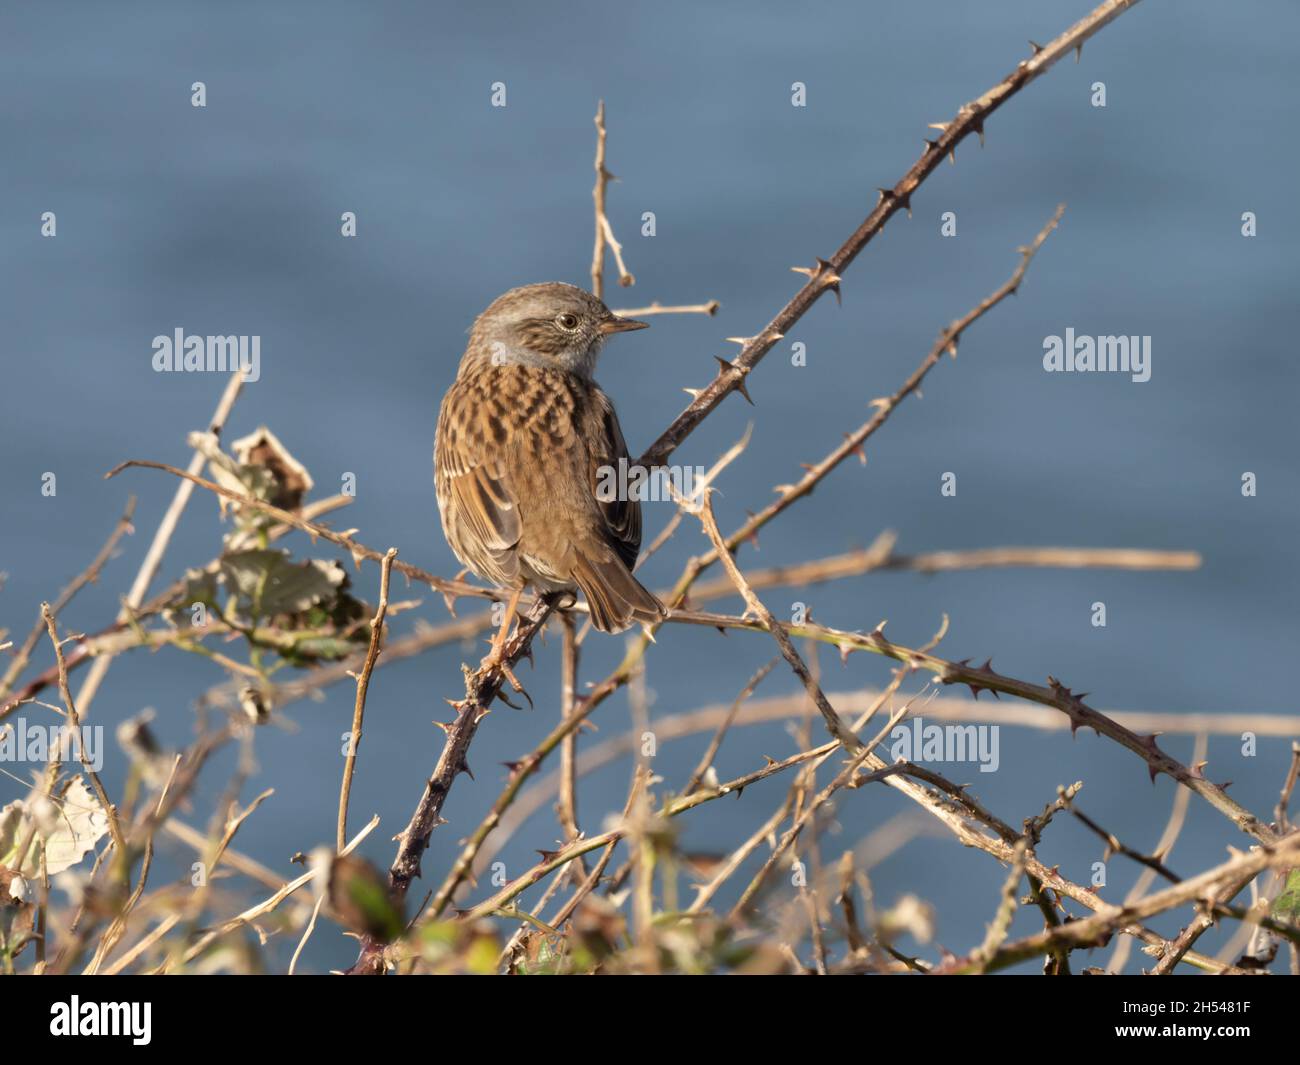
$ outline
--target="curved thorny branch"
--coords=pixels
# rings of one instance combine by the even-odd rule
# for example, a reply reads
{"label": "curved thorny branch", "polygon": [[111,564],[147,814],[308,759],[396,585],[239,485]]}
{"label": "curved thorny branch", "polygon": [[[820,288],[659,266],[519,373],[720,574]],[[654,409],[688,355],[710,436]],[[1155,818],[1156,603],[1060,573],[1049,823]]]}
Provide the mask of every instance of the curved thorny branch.
{"label": "curved thorny branch", "polygon": [[1108,0],[1045,46],[1034,46],[1034,54],[984,94],[963,105],[951,121],[939,124],[939,137],[925,140],[925,150],[893,188],[879,188],[877,206],[829,259],[817,258],[813,266],[791,268],[808,276],[808,280],[762,330],[745,341],[738,356],[728,365],[721,366],[718,376],[694,397],[692,401],[637,461],[646,469],[662,465],[687,436],[733,391],[743,390],[745,379],[777,341],[787,334],[827,290],[838,294],[843,275],[862,250],[899,210],[911,211],[911,196],[946,157],[954,161],[957,146],[972,133],[977,134],[983,146],[985,122],[1005,102],[1071,52],[1080,53],[1085,42],[1139,0]]}

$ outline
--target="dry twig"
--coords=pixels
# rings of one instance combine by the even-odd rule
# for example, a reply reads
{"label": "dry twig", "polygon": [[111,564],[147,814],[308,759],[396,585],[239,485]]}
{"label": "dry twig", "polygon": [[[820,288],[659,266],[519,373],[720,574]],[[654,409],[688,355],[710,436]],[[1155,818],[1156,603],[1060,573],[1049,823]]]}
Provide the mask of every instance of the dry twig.
{"label": "dry twig", "polygon": [[383,629],[388,607],[390,574],[398,549],[390,547],[382,561],[379,602],[371,624],[370,637],[363,667],[356,677],[356,695],[353,718],[340,792],[336,838],[336,851],[341,852],[346,842],[346,827],[350,789],[361,736],[370,677],[380,653]]}

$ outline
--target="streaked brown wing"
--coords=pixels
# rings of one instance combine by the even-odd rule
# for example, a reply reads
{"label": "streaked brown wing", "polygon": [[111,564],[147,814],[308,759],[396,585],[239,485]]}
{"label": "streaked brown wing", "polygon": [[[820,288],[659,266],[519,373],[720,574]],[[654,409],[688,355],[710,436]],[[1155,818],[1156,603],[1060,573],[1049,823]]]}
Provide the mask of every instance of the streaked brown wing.
{"label": "streaked brown wing", "polygon": [[473,430],[475,410],[480,410],[472,391],[457,384],[448,392],[440,413],[436,441],[436,472],[443,523],[453,550],[483,577],[508,583],[519,573],[515,550],[521,537],[521,524],[517,501],[509,481],[504,450],[499,441]]}

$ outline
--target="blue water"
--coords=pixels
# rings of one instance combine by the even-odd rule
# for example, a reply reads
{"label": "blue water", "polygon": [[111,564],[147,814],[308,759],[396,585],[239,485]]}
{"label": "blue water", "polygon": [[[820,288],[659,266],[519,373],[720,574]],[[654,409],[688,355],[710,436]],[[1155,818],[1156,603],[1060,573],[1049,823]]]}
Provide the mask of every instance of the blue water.
{"label": "blue water", "polygon": [[[130,493],[139,494],[138,532],[62,620],[72,630],[94,630],[111,619],[175,485],[161,472],[101,475],[127,457],[186,463],[185,432],[204,426],[224,382],[211,375],[153,373],[151,338],[173,332],[260,335],[263,377],[240,398],[227,438],[269,424],[329,493],[354,472],[359,498],[336,522],[439,573],[458,569],[438,530],[429,464],[434,418],[474,315],[503,289],[543,278],[585,283],[590,258],[592,117],[598,97],[608,104],[611,219],[638,283],[612,305],[721,300],[719,316],[671,318],[611,344],[599,369],[635,453],[651,441],[734,347],[722,339],[759,330],[800,283],[788,269],[832,252],[917,156],[923,136],[1088,9],[1080,0],[1013,0],[996,4],[892,3],[373,5],[9,5],[0,37],[0,223],[5,322],[0,624],[18,634],[96,550]],[[825,624],[867,629],[886,617],[894,640],[921,643],[950,615],[943,651],[1040,682],[1050,672],[1109,709],[1294,712],[1286,671],[1296,642],[1296,278],[1294,5],[1146,2],[1006,105],[914,198],[850,269],[841,308],[824,299],[749,380],[755,409],[732,397],[688,441],[676,461],[707,465],[754,421],[753,444],[723,478],[718,520],[731,528],[868,416],[867,401],[897,388],[945,324],[1003,281],[1059,201],[1069,209],[1016,297],[980,323],[870,445],[868,467],[848,463],[740,555],[749,567],[839,553],[895,528],[903,552],[1016,544],[1196,549],[1205,559],[1198,573],[986,571],[934,576],[890,574],[764,594],[779,617],[803,600]],[[1042,809],[1061,784],[1085,780],[1080,806],[1135,847],[1154,847],[1172,802],[1172,786],[1108,741],[1003,728],[1000,772],[947,767],[1012,825]],[[377,674],[352,802],[353,823],[381,814],[364,853],[384,865],[433,763],[461,663],[480,649],[447,647]],[[276,788],[235,844],[290,877],[289,855],[331,840],[351,685],[285,711],[295,730],[263,729],[245,797]],[[939,837],[914,841],[871,872],[882,905],[912,891],[937,907],[939,942],[958,953],[979,943],[1005,872],[986,857]],[[489,717],[424,864],[434,883],[504,780],[499,763],[524,753],[556,720],[556,640],[524,674],[538,709]],[[774,648],[765,636],[668,628],[648,661],[656,715],[730,699]],[[91,715],[105,725],[152,705],[167,743],[189,741],[195,696],[223,677],[208,661],[166,650],[117,661]],[[1042,372],[1042,339],[1066,331],[1152,337],[1152,380]],[[1265,740],[1254,759],[1229,737],[1211,742],[1209,774],[1260,815],[1273,809],[1289,745]],[[784,778],[680,819],[687,849],[727,851],[781,801]],[[1170,866],[1194,873],[1248,842],[1197,799]],[[843,796],[826,852],[835,856],[910,804],[882,787]],[[162,578],[213,556],[221,534],[213,501],[199,492],[173,541]],[[724,779],[795,749],[784,727],[737,729],[717,760]],[[1076,824],[1059,821],[1039,853],[1085,882],[1102,845]],[[592,832],[623,801],[628,766],[594,775],[581,791],[582,822]],[[823,656],[829,689],[886,683],[883,660]],[[690,522],[643,572],[664,586],[705,543]],[[558,836],[548,807],[503,853],[515,873]],[[684,780],[707,739],[663,747],[655,766],[670,784]],[[305,963],[320,970],[348,963],[351,941],[319,929]],[[595,635],[583,655],[583,679],[601,678],[621,653],[621,640]],[[602,740],[629,726],[625,693],[596,713]],[[1104,897],[1118,899],[1137,874],[1114,858]],[[447,616],[441,600],[428,597],[394,629]],[[231,763],[219,758],[199,797],[204,817]],[[646,508],[647,541],[671,514],[659,503]],[[378,571],[368,567],[355,584],[373,600]],[[339,236],[342,212],[357,213],[358,237]],[[1242,212],[1256,212],[1258,237],[1240,236]],[[792,82],[807,83],[807,107],[790,106]],[[957,473],[957,497],[939,495],[942,473]],[[206,83],[207,108],[190,106],[192,82]],[[57,213],[57,238],[39,234],[44,211]],[[508,107],[489,106],[495,81],[506,82]],[[957,237],[939,235],[944,211],[957,213]],[[639,236],[642,212],[656,213],[657,236]],[[1257,474],[1258,496],[1242,498],[1242,472]],[[1107,603],[1107,627],[1089,624],[1093,602]],[[792,342],[806,344],[807,366],[790,365]],[[120,787],[122,760],[112,757],[104,778]],[[44,472],[57,473],[57,496],[41,495]],[[797,690],[781,671],[764,692]],[[1188,736],[1165,745],[1186,759]],[[1089,104],[1099,80],[1108,106]]]}

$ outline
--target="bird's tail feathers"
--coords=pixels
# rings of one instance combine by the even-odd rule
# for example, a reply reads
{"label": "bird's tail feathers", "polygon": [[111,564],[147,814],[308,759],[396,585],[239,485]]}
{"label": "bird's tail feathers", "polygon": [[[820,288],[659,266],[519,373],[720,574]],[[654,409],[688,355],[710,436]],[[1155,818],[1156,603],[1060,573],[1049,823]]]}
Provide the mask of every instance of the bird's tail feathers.
{"label": "bird's tail feathers", "polygon": [[572,572],[572,578],[582,591],[588,603],[593,623],[598,630],[611,633],[622,632],[634,622],[643,624],[660,622],[667,614],[656,597],[638,582],[621,560],[612,555],[600,561],[580,556]]}

